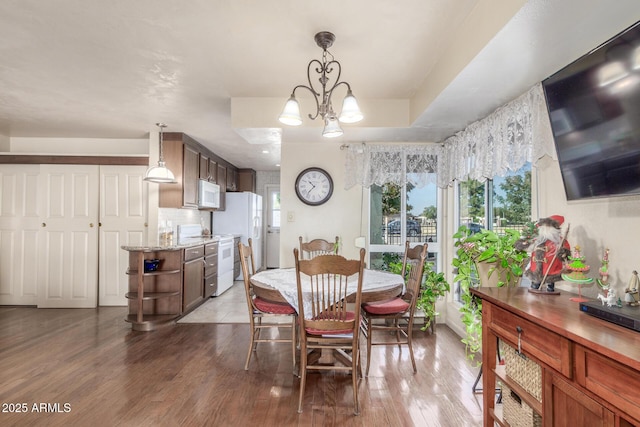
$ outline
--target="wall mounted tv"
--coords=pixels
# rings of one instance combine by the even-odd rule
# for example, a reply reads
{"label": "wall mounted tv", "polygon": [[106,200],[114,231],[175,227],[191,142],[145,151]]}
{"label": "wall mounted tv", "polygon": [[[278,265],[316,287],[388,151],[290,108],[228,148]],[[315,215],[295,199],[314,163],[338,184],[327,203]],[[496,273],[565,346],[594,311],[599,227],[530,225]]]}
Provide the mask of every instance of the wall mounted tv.
{"label": "wall mounted tv", "polygon": [[560,167],[568,200],[640,194],[640,21],[631,27],[546,79],[542,83],[546,99]]}

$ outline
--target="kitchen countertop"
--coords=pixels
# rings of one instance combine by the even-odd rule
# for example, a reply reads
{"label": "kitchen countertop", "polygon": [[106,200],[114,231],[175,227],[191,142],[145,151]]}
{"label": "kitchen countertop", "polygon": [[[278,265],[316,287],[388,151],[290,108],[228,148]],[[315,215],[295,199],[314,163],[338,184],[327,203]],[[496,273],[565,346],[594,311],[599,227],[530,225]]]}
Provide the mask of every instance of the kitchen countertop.
{"label": "kitchen countertop", "polygon": [[180,240],[175,243],[167,245],[162,245],[157,242],[151,242],[146,245],[124,245],[120,248],[127,251],[141,251],[145,252],[164,251],[169,251],[180,250],[213,242],[217,242],[220,240],[220,236],[210,236],[212,237],[191,238]]}

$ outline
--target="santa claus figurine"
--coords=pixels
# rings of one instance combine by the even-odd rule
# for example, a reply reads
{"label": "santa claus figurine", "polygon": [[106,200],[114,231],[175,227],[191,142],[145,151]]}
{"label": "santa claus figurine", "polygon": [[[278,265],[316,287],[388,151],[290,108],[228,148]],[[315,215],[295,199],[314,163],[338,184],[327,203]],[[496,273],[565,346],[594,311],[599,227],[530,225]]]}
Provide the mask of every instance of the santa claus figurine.
{"label": "santa claus figurine", "polygon": [[531,281],[531,288],[534,290],[539,290],[541,285],[546,284],[546,292],[555,292],[555,282],[562,279],[561,277],[567,257],[571,254],[571,249],[569,244],[565,238],[561,235],[561,227],[564,222],[564,217],[559,215],[554,215],[547,218],[541,218],[536,225],[537,229],[537,236],[533,242],[533,248],[530,261],[525,274]]}

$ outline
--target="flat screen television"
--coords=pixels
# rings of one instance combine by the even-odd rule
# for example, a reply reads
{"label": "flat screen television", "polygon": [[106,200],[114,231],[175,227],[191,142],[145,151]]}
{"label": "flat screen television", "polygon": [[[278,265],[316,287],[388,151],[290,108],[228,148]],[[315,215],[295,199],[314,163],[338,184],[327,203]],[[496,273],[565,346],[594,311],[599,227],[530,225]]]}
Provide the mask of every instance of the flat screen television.
{"label": "flat screen television", "polygon": [[568,200],[640,194],[640,21],[548,78],[542,82],[560,167]]}

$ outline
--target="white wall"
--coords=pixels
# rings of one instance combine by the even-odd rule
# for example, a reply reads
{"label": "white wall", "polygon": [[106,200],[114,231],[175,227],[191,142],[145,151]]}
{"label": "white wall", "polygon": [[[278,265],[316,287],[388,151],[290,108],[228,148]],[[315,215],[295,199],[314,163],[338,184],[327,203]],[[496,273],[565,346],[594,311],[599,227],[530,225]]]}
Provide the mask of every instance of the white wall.
{"label": "white wall", "polygon": [[[145,138],[139,139],[91,138],[43,138],[11,137],[8,151],[13,153],[30,154],[55,154],[98,155],[149,155],[149,139]],[[157,132],[156,134],[156,146],[157,144]]]}
{"label": "white wall", "polygon": [[[319,238],[332,240],[338,235],[343,243],[339,253],[347,258],[353,259],[358,257],[358,250],[355,246],[355,238],[360,235],[361,199],[361,188],[357,186],[344,191],[344,167],[346,151],[340,150],[340,145],[334,142],[283,144],[281,148],[281,207],[282,219],[280,239],[280,267],[294,267],[293,249],[299,246],[298,236],[302,236],[304,240]],[[333,194],[329,201],[322,205],[313,207],[302,203],[296,196],[294,186],[298,173],[309,167],[319,167],[325,170],[331,175],[334,185]],[[293,214],[293,221],[288,221],[289,214]]]}

